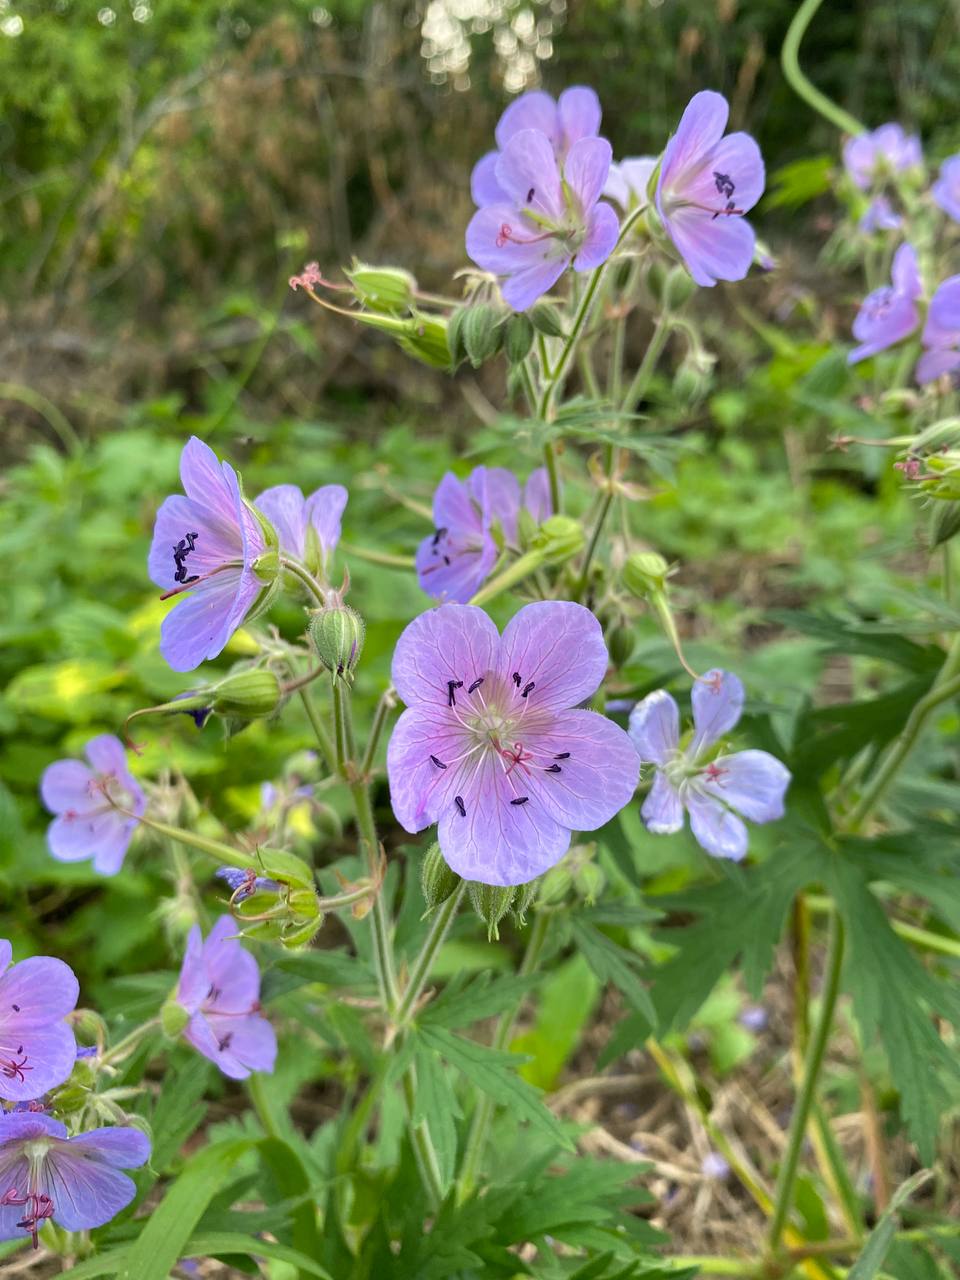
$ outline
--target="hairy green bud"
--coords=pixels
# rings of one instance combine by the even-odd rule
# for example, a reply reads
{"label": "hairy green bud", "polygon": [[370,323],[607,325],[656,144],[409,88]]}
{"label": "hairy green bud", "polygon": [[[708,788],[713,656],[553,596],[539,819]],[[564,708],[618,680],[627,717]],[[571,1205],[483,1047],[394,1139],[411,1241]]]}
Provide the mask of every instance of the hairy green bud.
{"label": "hairy green bud", "polygon": [[955,536],[960,529],[960,501],[940,501],[932,509],[931,514],[929,538],[932,547],[937,547],[947,542]]}
{"label": "hairy green bud", "polygon": [[463,334],[463,327],[470,310],[469,306],[459,306],[452,312],[447,322],[447,343],[452,364],[455,369],[467,357],[467,351]]}
{"label": "hairy green bud", "polygon": [[448,342],[447,325],[445,319],[421,313],[417,313],[408,322],[404,334],[398,337],[398,344],[405,352],[429,366],[435,368],[449,369],[451,365],[451,354]]}
{"label": "hairy green bud", "polygon": [[378,267],[356,261],[345,273],[350,280],[359,301],[373,309],[390,313],[404,312],[410,308],[417,285],[413,276],[402,268]]}
{"label": "hairy green bud", "polygon": [[532,325],[539,333],[547,337],[564,337],[564,332],[561,313],[551,304],[542,301],[535,304],[528,313]]}
{"label": "hairy green bud", "polygon": [[189,1022],[191,1014],[180,1004],[174,993],[167,999],[162,1007],[160,1016],[162,1030],[165,1036],[175,1040],[181,1035]]}
{"label": "hairy green bud", "polygon": [[210,705],[218,714],[246,719],[265,717],[274,713],[279,706],[282,696],[281,685],[275,673],[267,668],[253,668],[228,675],[213,687]]}
{"label": "hairy green bud", "polygon": [[504,350],[510,365],[520,365],[529,353],[533,344],[535,335],[534,327],[529,317],[525,314],[518,314],[511,317],[507,322],[504,343]]}
{"label": "hairy green bud", "polygon": [[546,563],[559,564],[580,553],[584,546],[585,538],[582,526],[578,521],[570,517],[555,514],[544,521],[533,541],[533,546],[542,552]]}
{"label": "hairy green bud", "polygon": [[622,581],[629,591],[641,599],[649,599],[653,593],[662,593],[665,588],[669,567],[665,559],[656,552],[633,552],[627,559],[622,571]]}
{"label": "hairy green bud", "polygon": [[365,625],[360,615],[347,605],[341,604],[322,609],[315,613],[309,627],[310,638],[321,661],[328,670],[340,677],[353,672],[359,659],[365,637]]}
{"label": "hairy green bud", "polygon": [[608,648],[611,660],[615,667],[620,668],[628,662],[633,653],[635,646],[635,638],[632,628],[621,622],[609,634],[607,640]]}
{"label": "hairy green bud", "polygon": [[667,310],[676,310],[686,302],[698,287],[684,267],[676,265],[667,273],[663,288],[663,304]]}
{"label": "hairy green bud", "polygon": [[470,307],[462,324],[462,338],[468,359],[474,368],[478,368],[497,353],[503,341],[504,335],[503,314],[490,303],[477,303]]}
{"label": "hairy green bud", "polygon": [[428,913],[432,911],[449,897],[453,893],[460,881],[460,877],[450,869],[443,857],[438,843],[434,842],[428,850],[421,865],[421,886]]}
{"label": "hairy green bud", "polygon": [[489,940],[499,940],[499,923],[511,908],[516,896],[516,888],[508,886],[492,886],[469,880],[467,887],[471,903],[477,913],[487,926]]}

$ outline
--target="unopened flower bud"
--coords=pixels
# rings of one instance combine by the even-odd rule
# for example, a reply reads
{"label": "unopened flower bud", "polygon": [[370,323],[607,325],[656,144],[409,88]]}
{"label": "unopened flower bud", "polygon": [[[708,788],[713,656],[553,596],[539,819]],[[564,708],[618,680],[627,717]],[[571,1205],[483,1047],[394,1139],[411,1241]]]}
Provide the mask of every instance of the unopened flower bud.
{"label": "unopened flower bud", "polygon": [[573,879],[569,868],[564,861],[551,868],[540,881],[538,900],[539,905],[558,905],[564,901],[572,885]]}
{"label": "unopened flower bud", "polygon": [[282,697],[280,682],[274,672],[266,668],[253,668],[230,674],[212,688],[211,709],[222,715],[244,719],[251,719],[269,716],[277,710]]}
{"label": "unopened flower bud", "polygon": [[504,335],[503,313],[489,303],[477,303],[470,307],[462,323],[462,338],[468,359],[473,367],[477,368],[495,355],[500,348]]}
{"label": "unopened flower bud", "polygon": [[360,615],[345,603],[318,611],[314,615],[309,628],[310,636],[319,658],[326,668],[336,675],[342,676],[353,671],[359,659],[364,640],[365,625]]}
{"label": "unopened flower bud", "polygon": [[931,547],[936,547],[945,543],[955,536],[960,529],[960,501],[948,502],[940,501],[934,505],[931,512],[930,529],[929,538]]}
{"label": "unopened flower bud", "polygon": [[451,361],[454,369],[468,357],[463,335],[463,327],[470,310],[469,306],[460,306],[453,311],[447,320],[447,340]]}
{"label": "unopened flower bud", "polygon": [[397,337],[398,345],[408,354],[433,368],[449,369],[452,363],[446,321],[436,316],[417,313],[407,322],[404,332]]}
{"label": "unopened flower bud", "polygon": [[510,365],[518,365],[522,363],[531,350],[535,335],[534,327],[529,317],[523,313],[512,316],[507,322],[504,343],[504,350]]}
{"label": "unopened flower bud", "polygon": [[574,874],[574,883],[576,890],[588,904],[594,904],[602,892],[606,882],[606,877],[602,869],[594,861],[587,861],[578,867]]}
{"label": "unopened flower bud", "polygon": [[545,563],[560,564],[578,554],[583,548],[585,540],[582,524],[569,516],[553,515],[543,522],[534,540],[534,546],[543,552]]}
{"label": "unopened flower bud", "polygon": [[667,272],[663,288],[663,305],[668,310],[676,310],[686,302],[697,288],[696,284],[683,266],[676,265]]}
{"label": "unopened flower bud", "polygon": [[707,394],[712,383],[713,358],[703,351],[692,351],[681,363],[673,377],[673,390],[678,399],[684,404],[695,405]]}
{"label": "unopened flower bud", "polygon": [[355,262],[350,270],[344,271],[352,284],[358,300],[373,309],[390,313],[406,312],[411,305],[417,285],[413,276],[402,268],[381,267]]}
{"label": "unopened flower bud", "polygon": [[547,337],[563,337],[564,333],[562,319],[559,311],[551,304],[542,301],[535,304],[529,311],[529,317],[535,329],[541,334]]}
{"label": "unopened flower bud", "polygon": [[161,1025],[164,1035],[173,1040],[178,1039],[189,1022],[191,1016],[187,1009],[182,1006],[173,994],[165,1002],[161,1010]]}
{"label": "unopened flower bud", "polygon": [[443,857],[438,843],[434,842],[428,850],[421,865],[421,886],[428,913],[445,901],[456,888],[460,881],[460,877],[450,869]]}
{"label": "unopened flower bud", "polygon": [[519,886],[515,900],[511,907],[514,917],[520,925],[526,925],[526,912],[537,899],[541,884],[541,877]]}
{"label": "unopened flower bud", "polygon": [[615,667],[620,668],[628,662],[633,653],[635,645],[635,639],[633,631],[627,624],[620,623],[608,634],[607,641],[611,661]]}
{"label": "unopened flower bud", "polygon": [[471,903],[477,913],[487,926],[489,940],[499,939],[499,923],[510,909],[516,896],[516,888],[509,886],[493,886],[470,881],[467,886]]}
{"label": "unopened flower bud", "polygon": [[633,552],[627,559],[622,570],[623,583],[633,594],[642,599],[647,599],[654,593],[664,592],[669,567],[665,559],[656,552]]}

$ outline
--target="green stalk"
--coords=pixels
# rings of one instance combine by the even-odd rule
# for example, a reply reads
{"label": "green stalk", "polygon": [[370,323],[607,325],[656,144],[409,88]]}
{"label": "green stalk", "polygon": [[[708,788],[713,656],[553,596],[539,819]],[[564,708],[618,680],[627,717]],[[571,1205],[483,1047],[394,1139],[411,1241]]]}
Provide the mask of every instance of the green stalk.
{"label": "green stalk", "polygon": [[389,713],[396,705],[396,697],[394,688],[391,683],[381,696],[378,702],[371,731],[360,767],[361,777],[367,778],[372,770],[380,738]]}
{"label": "green stalk", "polygon": [[314,733],[321,753],[331,775],[336,774],[337,770],[337,760],[333,741],[316,708],[308,688],[302,687],[298,692],[305,711]]}
{"label": "green stalk", "polygon": [[645,353],[634,377],[623,399],[621,410],[627,413],[633,412],[647,390],[658,360],[664,349],[670,332],[670,316],[666,313],[661,313],[658,317]]}
{"label": "green stalk", "polygon": [[[463,1203],[475,1189],[485,1153],[495,1105],[489,1095],[483,1094],[478,1097],[463,1155],[457,1189],[457,1203]],[[528,976],[536,970],[546,941],[549,913],[540,910],[534,916],[527,945],[519,971],[520,976]],[[501,1015],[495,1028],[492,1045],[495,1050],[503,1051],[508,1047],[524,996]]]}
{"label": "green stalk", "polygon": [[343,553],[371,563],[386,567],[407,570],[415,567],[415,561],[413,557],[380,552],[360,547],[340,541],[339,546]]}
{"label": "green stalk", "polygon": [[589,571],[592,560],[598,546],[604,525],[614,500],[614,492],[611,486],[603,495],[597,517],[585,552],[579,580],[574,594],[572,598],[577,601],[581,600],[587,586]]}
{"label": "green stalk", "polygon": [[306,589],[309,595],[323,608],[325,601],[324,593],[312,574],[296,560],[282,556],[280,563],[282,570],[288,572],[297,579]]}
{"label": "green stalk", "polygon": [[[223,865],[236,867],[257,868],[259,864],[255,856],[226,844],[191,831],[158,821],[143,814],[138,820],[141,824],[181,844],[198,850],[207,854]],[[121,809],[120,812],[129,812]]]}
{"label": "green stalk", "polygon": [[425,1120],[416,1125],[412,1123],[416,1099],[416,1074],[412,1066],[403,1075],[403,1090],[410,1120],[410,1135],[415,1157],[422,1182],[434,1209],[438,1208],[444,1200],[444,1188],[437,1155]]}
{"label": "green stalk", "polygon": [[488,581],[471,599],[469,603],[475,605],[484,604],[495,598],[504,591],[514,586],[543,565],[545,558],[543,550],[533,549],[523,554],[508,567]]}
{"label": "green stalk", "polygon": [[799,49],[804,35],[820,7],[822,0],[804,0],[795,13],[782,46],[781,63],[785,77],[798,96],[816,111],[842,131],[855,136],[866,132],[865,127],[854,117],[832,101],[812,84],[800,68],[799,61]]}
{"label": "green stalk", "polygon": [[451,927],[464,895],[467,884],[461,880],[449,897],[434,910],[427,937],[411,968],[407,985],[396,1008],[394,1022],[401,1029],[410,1019],[427,982],[437,955]]}

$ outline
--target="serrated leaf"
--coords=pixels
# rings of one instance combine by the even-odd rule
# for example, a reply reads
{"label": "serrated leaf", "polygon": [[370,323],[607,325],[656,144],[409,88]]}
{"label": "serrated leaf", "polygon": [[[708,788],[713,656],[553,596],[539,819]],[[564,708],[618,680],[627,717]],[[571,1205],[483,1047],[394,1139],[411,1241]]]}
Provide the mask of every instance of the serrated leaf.
{"label": "serrated leaf", "polygon": [[538,975],[523,976],[517,975],[495,978],[488,974],[481,974],[466,983],[450,983],[436,1000],[427,1005],[417,1020],[423,1025],[432,1025],[450,1028],[466,1025],[498,1014],[518,1003],[540,980]]}
{"label": "serrated leaf", "polygon": [[456,1165],[457,1135],[455,1120],[462,1112],[441,1060],[432,1047],[416,1042],[414,1055],[417,1083],[412,1119],[414,1126],[427,1123],[435,1148],[445,1192],[452,1183]]}
{"label": "serrated leaf", "polygon": [[898,1188],[889,1205],[871,1233],[862,1252],[847,1275],[847,1280],[873,1280],[882,1265],[894,1237],[898,1224],[898,1211],[902,1204],[933,1176],[929,1170],[921,1170]]}
{"label": "serrated leaf", "polygon": [[571,925],[574,939],[590,967],[602,982],[612,982],[621,992],[634,1010],[648,1021],[652,1031],[657,1025],[657,1013],[650,996],[640,979],[635,966],[641,962],[633,953],[620,946],[587,921],[573,915]]}
{"label": "serrated leaf", "polygon": [[423,1026],[420,1032],[421,1038],[478,1088],[516,1115],[518,1119],[526,1119],[569,1151],[574,1145],[555,1116],[544,1105],[537,1090],[518,1076],[515,1069],[519,1060],[516,1055],[500,1052],[458,1036],[441,1027]]}

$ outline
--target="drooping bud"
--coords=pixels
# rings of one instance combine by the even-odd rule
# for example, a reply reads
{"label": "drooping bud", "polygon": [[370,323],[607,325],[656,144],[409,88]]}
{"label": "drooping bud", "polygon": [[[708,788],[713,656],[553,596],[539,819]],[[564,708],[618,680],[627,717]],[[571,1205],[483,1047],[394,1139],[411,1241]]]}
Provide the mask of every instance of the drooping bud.
{"label": "drooping bud", "polygon": [[936,547],[945,543],[955,536],[960,529],[960,500],[951,502],[939,502],[934,505],[931,512],[930,530],[929,537],[931,547]]}
{"label": "drooping bud", "polygon": [[403,313],[411,307],[417,286],[416,281],[410,273],[400,268],[372,266],[355,260],[351,268],[345,272],[359,301],[375,310],[391,313]]}
{"label": "drooping bud", "polygon": [[615,667],[620,668],[628,662],[633,653],[635,646],[635,638],[632,628],[622,621],[608,634],[607,643],[611,661]]}
{"label": "drooping bud", "polygon": [[576,890],[583,898],[588,905],[594,904],[601,894],[606,882],[606,877],[602,869],[593,861],[585,861],[575,870],[573,879]]}
{"label": "drooping bud", "polygon": [[343,603],[317,611],[314,615],[309,627],[310,637],[319,658],[326,668],[335,675],[342,676],[352,672],[355,668],[362,650],[365,632],[365,625],[360,615],[350,607]]}
{"label": "drooping bud", "polygon": [[557,309],[551,304],[542,301],[535,304],[528,313],[529,318],[537,332],[547,337],[563,337],[564,333],[561,315]]}
{"label": "drooping bud", "polygon": [[462,339],[467,356],[472,366],[478,368],[497,353],[503,341],[505,330],[503,322],[505,314],[489,303],[476,303],[469,308],[463,320],[461,329]]}
{"label": "drooping bud", "polygon": [[183,1032],[190,1020],[190,1013],[178,1002],[175,991],[163,1004],[160,1017],[162,1030],[165,1036],[172,1040],[176,1040]]}
{"label": "drooping bud", "polygon": [[544,521],[533,541],[533,545],[542,552],[546,564],[560,564],[578,554],[583,549],[585,541],[583,526],[576,520],[568,516],[554,515]]}
{"label": "drooping bud", "polygon": [[523,313],[512,316],[507,322],[504,343],[504,350],[510,365],[518,365],[522,363],[529,353],[533,344],[535,333],[533,325],[529,317]]}
{"label": "drooping bud", "polygon": [[213,710],[222,715],[245,719],[259,718],[271,715],[277,710],[282,698],[281,686],[278,678],[272,670],[260,667],[231,673],[213,687],[211,705]]}
{"label": "drooping bud", "polygon": [[434,842],[428,850],[421,865],[421,885],[428,915],[452,894],[461,880],[450,868],[443,857],[438,843]]}
{"label": "drooping bud", "polygon": [[488,940],[499,940],[499,923],[511,908],[516,896],[516,889],[512,887],[493,886],[471,881],[467,885],[469,897],[474,909],[487,926]]}
{"label": "drooping bud", "polygon": [[439,317],[417,312],[407,323],[404,333],[397,337],[398,345],[407,353],[432,368],[449,369],[452,363],[446,321]]}
{"label": "drooping bud", "polygon": [[682,306],[696,290],[697,286],[684,267],[676,265],[667,273],[663,289],[663,305],[668,310],[675,310]]}
{"label": "drooping bud", "polygon": [[669,570],[669,566],[664,558],[655,551],[632,553],[627,559],[623,567],[622,574],[623,583],[633,594],[642,599],[648,599],[655,593],[664,591]]}

